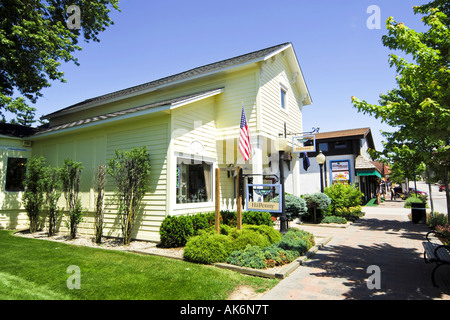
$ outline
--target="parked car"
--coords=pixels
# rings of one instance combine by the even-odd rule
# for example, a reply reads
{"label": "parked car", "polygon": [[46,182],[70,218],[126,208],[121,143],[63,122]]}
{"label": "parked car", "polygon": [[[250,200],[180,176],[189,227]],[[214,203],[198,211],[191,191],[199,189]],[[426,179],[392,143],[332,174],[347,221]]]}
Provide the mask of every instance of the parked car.
{"label": "parked car", "polygon": [[[419,190],[417,190],[417,194],[420,195],[422,195],[427,196],[427,193]],[[409,192],[410,194],[414,194],[416,193],[415,188],[409,188]]]}
{"label": "parked car", "polygon": [[[444,184],[441,184],[439,187],[439,191],[442,192],[446,190],[444,189],[446,189]],[[449,188],[449,186],[446,187]]]}

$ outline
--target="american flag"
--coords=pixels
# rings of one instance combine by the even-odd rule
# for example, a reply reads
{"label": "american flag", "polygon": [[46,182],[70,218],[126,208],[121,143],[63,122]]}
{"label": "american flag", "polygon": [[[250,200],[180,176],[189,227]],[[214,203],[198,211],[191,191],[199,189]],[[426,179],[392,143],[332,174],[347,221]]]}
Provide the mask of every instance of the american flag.
{"label": "american flag", "polygon": [[250,140],[248,126],[244,111],[244,108],[242,108],[242,112],[240,126],[240,127],[239,150],[243,157],[246,162],[250,157],[251,151],[251,149]]}

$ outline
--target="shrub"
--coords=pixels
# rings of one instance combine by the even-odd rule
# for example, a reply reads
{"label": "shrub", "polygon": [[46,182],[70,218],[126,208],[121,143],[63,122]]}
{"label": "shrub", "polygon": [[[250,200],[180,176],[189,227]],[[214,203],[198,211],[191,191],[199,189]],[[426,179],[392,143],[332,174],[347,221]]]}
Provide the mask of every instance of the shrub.
{"label": "shrub", "polygon": [[279,266],[290,263],[291,262],[296,258],[298,257],[298,253],[295,251],[282,249],[279,245],[275,244],[272,244],[271,246],[264,248],[263,252],[266,260],[266,267],[270,268],[271,267]]}
{"label": "shrub", "polygon": [[219,234],[205,232],[193,237],[188,240],[184,249],[184,258],[189,261],[197,263],[209,264],[219,262],[226,262],[232,251],[232,246],[230,238],[227,236]]}
{"label": "shrub", "polygon": [[242,213],[242,222],[243,224],[262,225],[273,226],[273,222],[271,219],[271,214],[268,212],[247,211],[245,211],[243,212]]}
{"label": "shrub", "polygon": [[83,167],[81,162],[77,162],[70,159],[65,159],[64,162],[63,167],[60,171],[61,180],[62,184],[62,188],[66,201],[68,212],[68,227],[70,231],[70,238],[74,239],[76,236],[78,225],[82,220],[82,209],[81,200],[79,197],[79,192],[81,180],[81,174]]}
{"label": "shrub", "polygon": [[[289,194],[285,194],[285,209],[287,220],[290,221],[306,213],[307,209],[306,203],[305,200],[299,197]],[[271,200],[271,202],[278,202],[279,200],[279,195]]]}
{"label": "shrub", "polygon": [[94,181],[94,187],[97,191],[97,194],[95,198],[95,211],[94,216],[95,242],[100,245],[103,234],[104,209],[105,186],[107,181],[106,176],[106,165],[99,165],[95,173],[93,183]]}
{"label": "shrub", "polygon": [[39,222],[45,203],[44,193],[45,161],[44,157],[36,157],[34,156],[27,160],[26,168],[27,167],[24,184],[25,190],[22,201],[30,222],[30,232],[32,233],[37,231],[39,227]]}
{"label": "shrub", "polygon": [[289,250],[297,251],[299,255],[304,255],[311,247],[315,245],[315,243],[313,235],[305,231],[296,229],[289,229],[278,244],[282,249]]}
{"label": "shrub", "polygon": [[262,234],[257,231],[252,230],[247,228],[243,228],[242,230],[234,230],[231,236],[232,238],[233,250],[241,250],[245,249],[247,245],[263,247],[269,246],[271,244],[268,238]]}
{"label": "shrub", "polygon": [[359,219],[360,217],[364,215],[361,206],[354,206],[356,207],[340,208],[336,208],[335,214],[337,217],[341,217],[344,218],[349,221],[355,221]]}
{"label": "shrub", "polygon": [[446,215],[438,212],[434,212],[434,214],[427,214],[427,225],[432,228],[434,228],[438,225],[444,225],[448,224],[448,219]]}
{"label": "shrub", "polygon": [[234,211],[225,210],[221,210],[220,213],[221,219],[222,219],[221,223],[231,226],[236,226],[237,224],[237,213]]}
{"label": "shrub", "polygon": [[446,238],[442,239],[445,243],[447,246],[448,244],[448,239],[450,239],[450,226],[447,224],[443,225],[438,225],[435,227],[435,231],[442,234],[442,235]]}
{"label": "shrub", "polygon": [[60,209],[57,205],[59,199],[61,195],[61,190],[60,169],[53,167],[44,167],[45,176],[43,179],[44,188],[45,192],[45,207],[47,212],[48,220],[48,235],[52,236],[56,233],[56,229],[58,221],[62,215]]}
{"label": "shrub", "polygon": [[112,176],[115,182],[116,188],[114,198],[118,206],[118,211],[121,221],[123,240],[124,244],[129,244],[131,240],[131,235],[132,231],[140,204],[150,184],[150,156],[146,147],[135,147],[128,151],[124,151],[116,150],[113,158],[108,161],[108,166],[107,170],[108,174]]}
{"label": "shrub", "polygon": [[417,197],[416,196],[415,194],[411,195],[405,200],[404,208],[411,208],[411,204],[414,203],[427,203],[426,197],[421,196]]}
{"label": "shrub", "polygon": [[328,216],[324,218],[323,218],[321,222],[322,223],[331,223],[346,224],[347,222],[347,221],[344,217],[332,216]]}
{"label": "shrub", "polygon": [[261,247],[257,246],[247,245],[244,249],[232,252],[227,261],[230,264],[248,267],[252,268],[261,269],[266,268],[265,257],[264,253]]}
{"label": "shrub", "polygon": [[197,214],[190,216],[192,222],[193,228],[193,234],[196,235],[197,235],[200,230],[207,229],[211,226],[209,222],[207,214],[203,213],[199,213],[201,214]]}
{"label": "shrub", "polygon": [[[326,212],[331,203],[331,199],[324,193],[319,192],[317,193],[304,195],[303,198],[306,202],[308,208],[308,212],[305,218],[309,220],[313,220],[315,222],[321,218],[324,215],[323,212]],[[319,216],[316,215],[319,214]]]}
{"label": "shrub", "polygon": [[364,194],[357,188],[353,185],[335,183],[332,186],[325,188],[324,192],[331,200],[331,213],[334,214],[336,213],[336,209],[341,208],[339,209],[359,206],[361,203],[361,199]]}
{"label": "shrub", "polygon": [[278,242],[281,240],[281,233],[277,230],[272,227],[265,225],[245,225],[244,224],[243,229],[247,229],[255,231],[266,237],[271,244]]}
{"label": "shrub", "polygon": [[191,217],[187,216],[167,216],[163,221],[160,228],[161,247],[180,247],[185,245],[189,237],[190,237],[194,234],[194,230],[192,221]]}

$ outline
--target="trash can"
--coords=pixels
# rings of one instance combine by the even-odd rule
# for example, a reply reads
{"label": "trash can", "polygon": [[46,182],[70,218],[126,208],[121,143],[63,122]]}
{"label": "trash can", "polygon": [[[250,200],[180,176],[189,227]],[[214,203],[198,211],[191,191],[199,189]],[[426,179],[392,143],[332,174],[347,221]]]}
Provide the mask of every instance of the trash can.
{"label": "trash can", "polygon": [[411,208],[412,222],[416,224],[419,223],[426,223],[426,204],[424,203],[411,203]]}

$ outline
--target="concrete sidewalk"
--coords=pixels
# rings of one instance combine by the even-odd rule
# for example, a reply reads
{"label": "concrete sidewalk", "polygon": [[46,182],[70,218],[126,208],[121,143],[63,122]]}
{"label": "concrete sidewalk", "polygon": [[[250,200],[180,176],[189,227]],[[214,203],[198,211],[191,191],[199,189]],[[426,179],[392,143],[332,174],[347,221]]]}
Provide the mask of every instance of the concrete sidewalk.
{"label": "concrete sidewalk", "polygon": [[[411,210],[402,208],[403,201],[393,202],[387,201],[376,207],[364,207],[365,216],[347,228],[333,228],[301,225],[300,228],[310,232],[319,237],[333,236],[332,240],[322,249],[315,254],[312,259],[300,267],[261,298],[263,300],[358,300],[376,299],[397,300],[450,300],[450,266],[440,267],[436,273],[436,281],[440,288],[434,287],[431,280],[431,273],[435,265],[424,263],[422,242],[430,228],[423,224],[414,224],[407,218]],[[370,290],[366,282],[370,279],[369,284],[376,284],[375,275],[369,266],[376,266],[379,270],[379,277],[380,289],[374,288]]]}

